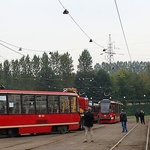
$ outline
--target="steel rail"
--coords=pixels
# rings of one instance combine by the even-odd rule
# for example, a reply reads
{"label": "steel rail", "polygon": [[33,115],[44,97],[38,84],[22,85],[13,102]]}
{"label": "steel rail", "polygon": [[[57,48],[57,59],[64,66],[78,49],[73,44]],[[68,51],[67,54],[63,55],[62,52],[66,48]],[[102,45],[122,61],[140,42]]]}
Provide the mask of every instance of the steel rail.
{"label": "steel rail", "polygon": [[138,125],[137,123],[130,131],[117,142],[114,146],[109,149],[112,150],[120,144],[122,140],[134,130]]}
{"label": "steel rail", "polygon": [[147,127],[147,132],[146,145],[145,150],[148,150],[149,140],[149,130],[150,124],[150,120],[149,118],[148,129]]}

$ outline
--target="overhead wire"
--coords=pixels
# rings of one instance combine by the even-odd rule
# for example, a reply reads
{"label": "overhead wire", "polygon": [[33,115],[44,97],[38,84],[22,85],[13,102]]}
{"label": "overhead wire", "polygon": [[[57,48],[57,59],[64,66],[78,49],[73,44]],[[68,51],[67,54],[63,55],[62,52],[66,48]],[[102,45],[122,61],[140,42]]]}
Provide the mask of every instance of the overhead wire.
{"label": "overhead wire", "polygon": [[0,42],[2,42],[6,44],[17,48],[21,50],[19,51],[24,50],[30,51],[41,52],[47,52],[45,51],[36,50],[27,48],[20,47],[15,45],[2,40],[0,40]]}
{"label": "overhead wire", "polygon": [[[5,41],[1,40],[0,41],[1,42],[0,45],[10,50],[23,56],[25,56],[23,54],[7,46],[6,45],[6,44],[14,47],[19,49],[19,51],[25,50],[30,51],[42,52],[46,52],[47,51],[42,51],[31,49],[25,48],[18,46],[15,45]],[[99,47],[104,48],[104,47],[99,44],[91,39],[90,37],[81,27],[76,21],[69,13],[67,10],[67,8],[66,10],[63,4],[62,4],[60,0],[58,0],[61,5],[65,10],[66,11],[68,12],[65,14],[69,14],[70,17],[74,22],[80,29],[90,40],[89,42],[92,42],[99,46]]]}
{"label": "overhead wire", "polygon": [[69,16],[79,28],[89,39],[90,41],[88,42],[92,42],[99,46],[99,47],[103,48],[105,48],[96,42],[94,41],[93,40],[81,27],[77,22],[70,14],[69,12],[65,7],[60,0],[58,0],[62,7],[65,9],[64,14],[68,14]]}
{"label": "overhead wire", "polygon": [[7,46],[1,43],[0,44],[0,45],[10,50],[23,56],[25,56],[23,54]]}
{"label": "overhead wire", "polygon": [[6,58],[1,55],[0,56],[1,58],[6,59]]}
{"label": "overhead wire", "polygon": [[119,19],[121,27],[123,34],[123,35],[125,42],[128,52],[131,62],[132,60],[129,48],[126,37],[125,33],[121,19],[118,6],[116,0],[114,0],[117,12]]}
{"label": "overhead wire", "polygon": [[[99,47],[103,48],[105,48],[96,42],[94,41],[93,40],[81,27],[77,22],[70,14],[69,12],[65,7],[60,0],[58,0],[61,5],[65,10],[64,12],[66,12],[63,14],[68,14],[69,16],[78,27],[90,40],[89,42],[92,42],[99,46]],[[19,49],[21,52],[24,48],[24,50],[33,51],[40,52],[44,52],[46,51],[42,51],[30,49],[17,46],[10,43],[6,42],[2,40],[0,40],[1,41],[0,45],[10,50],[23,56],[24,56],[23,54],[3,44],[2,43],[4,43],[14,47],[19,48]],[[114,0],[116,8],[120,23],[123,34],[123,35],[125,42],[128,52],[131,62],[132,60],[129,48],[126,37],[125,33],[121,19],[118,6],[116,0]]]}

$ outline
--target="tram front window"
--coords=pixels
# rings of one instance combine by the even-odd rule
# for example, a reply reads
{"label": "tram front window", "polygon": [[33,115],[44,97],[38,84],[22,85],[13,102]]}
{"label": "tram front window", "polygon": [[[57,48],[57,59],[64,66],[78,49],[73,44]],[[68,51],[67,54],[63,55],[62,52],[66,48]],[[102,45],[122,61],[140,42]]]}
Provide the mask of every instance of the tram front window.
{"label": "tram front window", "polygon": [[101,103],[101,113],[106,114],[108,114],[110,110],[110,103]]}

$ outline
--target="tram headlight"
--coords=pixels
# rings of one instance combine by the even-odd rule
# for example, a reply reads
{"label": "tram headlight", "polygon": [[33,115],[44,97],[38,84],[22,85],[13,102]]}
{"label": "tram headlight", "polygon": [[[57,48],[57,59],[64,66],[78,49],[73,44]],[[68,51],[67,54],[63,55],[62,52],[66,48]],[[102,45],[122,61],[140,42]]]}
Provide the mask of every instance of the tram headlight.
{"label": "tram headlight", "polygon": [[110,117],[112,121],[114,118],[111,114]]}

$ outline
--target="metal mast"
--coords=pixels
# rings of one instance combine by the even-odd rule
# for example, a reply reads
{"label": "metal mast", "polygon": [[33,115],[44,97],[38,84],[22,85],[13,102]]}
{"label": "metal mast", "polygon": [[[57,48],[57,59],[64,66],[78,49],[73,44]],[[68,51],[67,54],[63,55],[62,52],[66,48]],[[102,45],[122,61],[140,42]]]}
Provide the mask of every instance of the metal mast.
{"label": "metal mast", "polygon": [[104,52],[105,54],[105,58],[107,61],[109,65],[108,72],[110,72],[111,73],[113,68],[112,65],[113,60],[114,62],[114,56],[113,58],[114,54],[117,54],[113,52],[113,42],[111,40],[111,34],[109,34],[109,38],[108,45],[107,49],[103,49],[103,53],[99,54],[102,55]]}
{"label": "metal mast", "polygon": [[111,34],[109,34],[109,38],[108,47],[106,51],[105,50],[106,55],[106,58],[109,64],[111,65],[111,64],[114,60],[113,54],[114,56],[115,53],[113,51],[113,44],[111,40]]}

